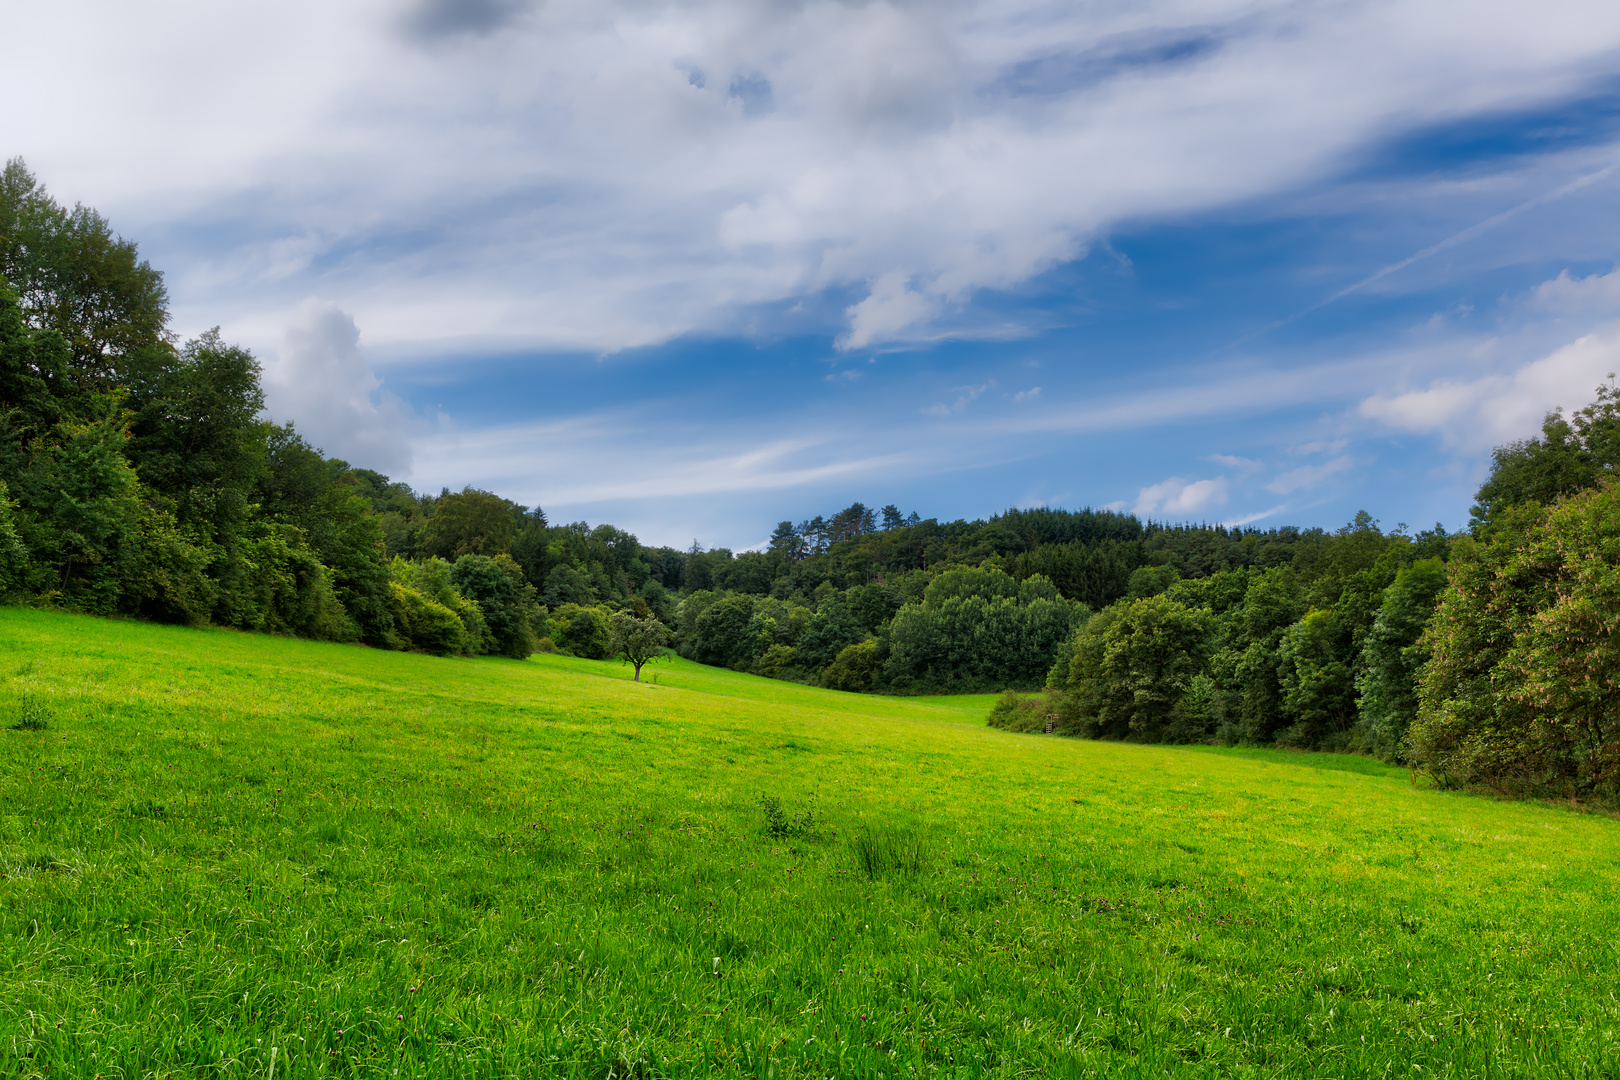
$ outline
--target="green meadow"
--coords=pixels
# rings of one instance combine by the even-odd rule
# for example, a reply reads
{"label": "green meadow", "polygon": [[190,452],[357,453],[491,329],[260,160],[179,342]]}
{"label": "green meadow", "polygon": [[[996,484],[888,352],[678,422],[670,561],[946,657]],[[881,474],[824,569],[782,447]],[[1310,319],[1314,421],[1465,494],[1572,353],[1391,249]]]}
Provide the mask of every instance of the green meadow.
{"label": "green meadow", "polygon": [[252,635],[0,608],[0,1070],[3,1077],[970,1076],[1492,1077],[1620,1075],[1619,824],[1606,817],[1427,788],[1369,758],[1077,741],[988,729],[989,697],[890,698],[825,691],[669,660],[636,685],[625,665],[560,657],[448,659]]}

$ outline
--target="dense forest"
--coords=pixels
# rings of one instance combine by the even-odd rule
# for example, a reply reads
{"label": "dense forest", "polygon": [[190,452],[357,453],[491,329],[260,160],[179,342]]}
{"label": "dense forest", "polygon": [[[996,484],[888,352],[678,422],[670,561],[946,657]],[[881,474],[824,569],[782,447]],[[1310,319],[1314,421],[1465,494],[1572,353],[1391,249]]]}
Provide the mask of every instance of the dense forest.
{"label": "dense forest", "polygon": [[551,524],[544,512],[471,487],[428,494],[324,454],[290,424],[267,419],[256,359],[213,332],[180,344],[169,331],[164,279],[92,209],[60,207],[17,159],[0,174],[0,592],[8,601],[454,655],[645,655],[664,639],[696,661],[852,691],[906,693],[1008,690],[990,719],[997,726],[1093,737],[1357,750],[1416,765],[1447,782],[1611,797],[1620,765],[1620,519],[1613,471],[1620,462],[1620,394],[1609,384],[1585,410],[1548,416],[1541,436],[1498,449],[1466,533],[1385,531],[1365,512],[1339,530],[1170,525],[1099,510],[1013,509],[982,520],[945,522],[858,503],[832,515],[779,524],[762,551],[651,548],[613,525]]}

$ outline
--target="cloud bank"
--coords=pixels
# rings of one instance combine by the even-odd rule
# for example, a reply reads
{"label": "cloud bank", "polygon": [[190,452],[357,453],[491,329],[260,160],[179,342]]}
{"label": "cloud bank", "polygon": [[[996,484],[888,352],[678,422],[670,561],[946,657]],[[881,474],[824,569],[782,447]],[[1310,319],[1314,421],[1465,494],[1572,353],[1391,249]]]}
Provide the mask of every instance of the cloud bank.
{"label": "cloud bank", "polygon": [[971,333],[970,301],[985,289],[1008,289],[1085,252],[1115,221],[1196,211],[1276,192],[1343,169],[1370,146],[1430,123],[1568,97],[1602,77],[1620,41],[1620,6],[1583,0],[1476,7],[1465,20],[1443,0],[1315,5],[1247,0],[1150,0],[1137,4],[1072,5],[1039,0],[771,4],[726,0],[650,5],[631,0],[369,0],[337,6],[298,0],[263,8],[165,0],[137,6],[65,0],[14,13],[18,39],[75,41],[76,64],[66,70],[54,49],[21,50],[9,58],[0,85],[31,106],[9,120],[11,144],[41,170],[189,259],[171,275],[183,311],[271,335],[302,295],[333,296],[381,345],[470,342],[611,351],[699,332],[778,332],[808,325],[850,350]]}

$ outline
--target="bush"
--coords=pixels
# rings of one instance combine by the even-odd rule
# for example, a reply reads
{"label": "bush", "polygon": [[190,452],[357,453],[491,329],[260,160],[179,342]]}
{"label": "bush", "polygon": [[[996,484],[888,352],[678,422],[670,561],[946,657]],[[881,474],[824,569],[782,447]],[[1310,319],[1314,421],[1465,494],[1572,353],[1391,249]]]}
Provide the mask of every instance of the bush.
{"label": "bush", "polygon": [[436,655],[460,655],[468,650],[468,638],[465,625],[454,611],[414,590],[395,582],[389,582],[387,586],[389,605],[397,626],[404,632],[413,646]]}
{"label": "bush", "polygon": [[746,666],[763,647],[756,650],[757,636],[749,630],[753,618],[754,600],[744,595],[721,599],[707,606],[695,620],[695,634],[692,657],[702,663],[735,667]]}
{"label": "bush", "polygon": [[305,541],[303,532],[293,525],[260,522],[250,525],[239,539],[233,554],[236,564],[220,597],[215,617],[223,624],[248,629],[328,640],[357,640],[359,628],[349,619],[333,585],[331,573]]}
{"label": "bush", "polygon": [[758,660],[755,667],[756,673],[764,677],[775,678],[782,677],[785,671],[796,666],[796,651],[792,646],[780,645],[773,645],[764,652]]}
{"label": "bush", "polygon": [[1045,696],[1037,694],[1024,694],[1010,690],[1001,695],[991,709],[987,722],[990,727],[1021,733],[1045,732],[1048,712],[1048,703]]}
{"label": "bush", "polygon": [[833,661],[825,670],[823,678],[827,686],[840,690],[854,692],[868,692],[872,690],[883,667],[878,643],[872,639],[848,646],[840,651]]}
{"label": "bush", "polygon": [[612,639],[612,631],[607,610],[597,607],[584,607],[574,604],[563,604],[551,618],[551,637],[557,648],[574,656],[596,660],[606,659],[609,655]]}

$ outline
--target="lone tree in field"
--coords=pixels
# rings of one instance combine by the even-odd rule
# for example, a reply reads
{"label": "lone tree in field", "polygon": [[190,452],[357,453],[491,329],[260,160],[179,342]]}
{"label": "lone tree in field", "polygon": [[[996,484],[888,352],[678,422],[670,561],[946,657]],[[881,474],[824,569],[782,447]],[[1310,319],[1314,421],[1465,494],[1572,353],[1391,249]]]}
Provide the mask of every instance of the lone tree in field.
{"label": "lone tree in field", "polygon": [[639,618],[629,612],[621,611],[613,615],[610,653],[634,665],[634,681],[639,681],[640,671],[645,664],[662,656],[672,633],[655,617]]}

